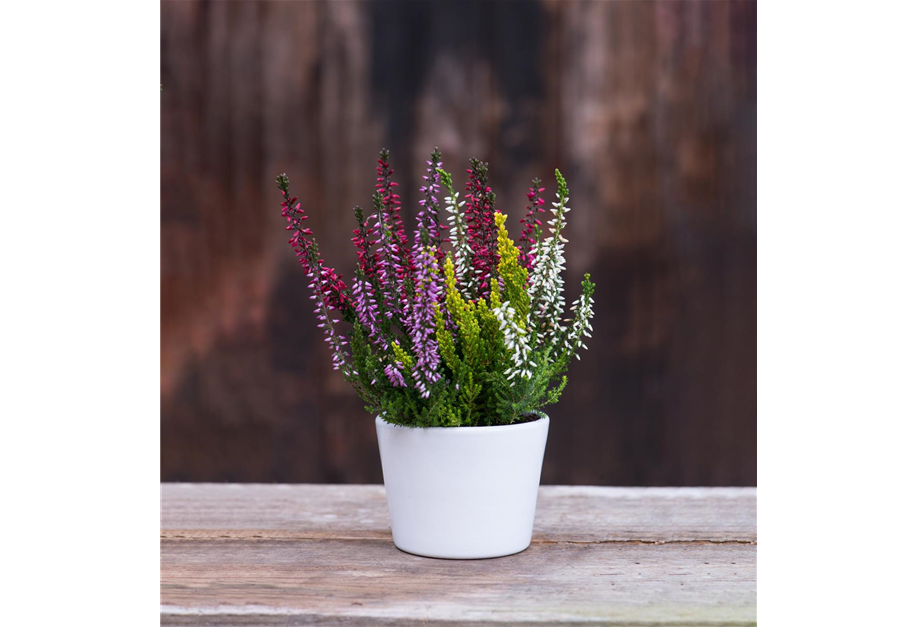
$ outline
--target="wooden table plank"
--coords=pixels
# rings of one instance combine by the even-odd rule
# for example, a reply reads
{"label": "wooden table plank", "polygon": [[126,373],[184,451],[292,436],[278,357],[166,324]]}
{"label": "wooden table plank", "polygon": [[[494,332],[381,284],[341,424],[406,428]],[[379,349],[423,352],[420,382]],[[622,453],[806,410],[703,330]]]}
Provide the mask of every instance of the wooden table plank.
{"label": "wooden table plank", "polygon": [[744,625],[756,622],[756,492],[754,488],[658,489],[543,487],[540,491],[534,545],[519,555],[489,560],[455,561],[422,558],[399,552],[391,542],[383,487],[379,486],[187,485],[170,483],[162,487],[162,623],[169,624],[297,625],[318,624],[450,625],[469,624]]}
{"label": "wooden table plank", "polygon": [[[163,484],[162,489],[162,537],[314,538],[391,539],[390,525],[384,487],[378,485]],[[713,542],[756,541],[756,488],[616,488],[569,486],[541,486],[534,533],[535,541],[632,541],[657,542],[707,540]]]}

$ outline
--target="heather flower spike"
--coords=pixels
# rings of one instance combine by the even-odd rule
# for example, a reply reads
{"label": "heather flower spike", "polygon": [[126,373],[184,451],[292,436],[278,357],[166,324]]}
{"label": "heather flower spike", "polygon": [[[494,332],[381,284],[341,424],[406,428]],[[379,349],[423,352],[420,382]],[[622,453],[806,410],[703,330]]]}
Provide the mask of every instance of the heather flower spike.
{"label": "heather flower spike", "polygon": [[559,170],[555,170],[558,185],[557,202],[553,203],[552,213],[554,217],[548,222],[551,238],[536,243],[534,268],[529,291],[532,304],[538,319],[535,329],[539,342],[546,342],[554,349],[564,330],[561,321],[565,304],[563,281],[561,272],[566,269],[565,262],[564,246],[567,241],[562,235],[562,231],[566,224],[565,214],[571,210],[567,206],[569,195],[565,180]]}
{"label": "heather flower spike", "polygon": [[541,181],[536,176],[527,194],[529,202],[525,217],[520,221],[524,226],[519,240],[519,247],[523,256],[523,266],[530,271],[536,258],[533,249],[539,237],[542,223],[537,217],[537,213],[544,213],[544,200],[540,195],[546,190],[541,185]]}
{"label": "heather flower spike", "polygon": [[445,201],[448,218],[450,239],[455,257],[455,273],[462,280],[461,290],[464,297],[471,299],[477,292],[476,286],[471,277],[473,252],[468,242],[466,219],[463,208],[467,201],[459,201],[459,194],[453,189],[451,174],[441,169],[437,169],[448,193]]}
{"label": "heather flower spike", "polygon": [[488,292],[492,270],[496,262],[496,237],[494,223],[494,193],[488,185],[487,164],[475,159],[471,159],[471,167],[465,171],[470,175],[466,186],[468,206],[465,213],[467,226],[468,241],[473,253],[472,264],[474,275],[478,279],[479,293],[485,297]]}
{"label": "heather flower spike", "polygon": [[354,214],[359,226],[353,230],[354,236],[352,240],[357,251],[357,255],[358,267],[365,277],[370,278],[374,277],[376,273],[376,266],[378,262],[378,255],[373,254],[372,249],[377,242],[373,238],[375,231],[368,223],[362,208],[358,206],[354,208]]}
{"label": "heather flower spike", "polygon": [[[376,189],[381,201],[382,214],[390,233],[390,244],[393,248],[393,253],[398,260],[398,264],[392,269],[400,282],[404,279],[413,267],[411,255],[400,212],[401,208],[400,196],[396,191],[398,185],[393,179],[394,172],[389,163],[389,150],[383,149],[378,160]],[[407,297],[406,291],[402,289],[401,294],[402,303],[404,303]]]}
{"label": "heather flower spike", "polygon": [[376,192],[373,197],[375,212],[373,216],[376,221],[375,231],[379,237],[377,241],[380,247],[378,251],[376,266],[377,278],[380,285],[379,301],[383,304],[384,315],[390,320],[402,309],[400,304],[404,273],[402,251],[390,213],[390,206],[385,204],[381,193]]}
{"label": "heather flower spike", "polygon": [[[420,247],[432,245],[439,249],[442,245],[442,228],[439,222],[439,217],[440,171],[442,166],[441,153],[435,148],[430,158],[427,162],[426,174],[422,177],[425,184],[419,189],[424,198],[419,201],[420,209],[417,216],[417,231],[415,235],[414,251],[415,257],[419,252]],[[437,257],[442,258],[441,250]]]}
{"label": "heather flower spike", "polygon": [[375,299],[372,286],[359,269],[354,283],[353,294],[355,312],[358,321],[368,333],[370,338],[377,343],[384,342],[378,305]]}
{"label": "heather flower spike", "polygon": [[587,349],[583,337],[591,338],[592,327],[591,320],[594,314],[593,307],[594,303],[593,296],[595,284],[591,282],[590,274],[586,272],[582,285],[583,291],[581,296],[575,300],[571,308],[574,318],[568,335],[564,340],[564,348],[568,354],[572,352],[579,361],[579,354],[575,352],[580,348]]}
{"label": "heather flower spike", "polygon": [[436,248],[428,247],[419,252],[416,262],[417,269],[414,284],[415,291],[412,318],[410,322],[410,331],[414,354],[416,358],[414,369],[415,384],[423,399],[430,396],[429,385],[437,382],[442,376],[438,371],[440,358],[437,350],[435,311],[434,309],[439,302],[441,290]]}
{"label": "heather flower spike", "polygon": [[[388,151],[383,150],[378,158],[372,215],[356,206],[352,241],[357,261],[351,289],[321,258],[301,202],[290,194],[287,175],[276,177],[282,196],[281,213],[291,234],[289,243],[308,278],[319,326],[332,353],[332,363],[356,389],[371,410],[393,423],[414,426],[461,426],[511,424],[558,400],[567,380],[564,371],[592,333],[594,283],[586,273],[581,294],[572,304],[569,320],[564,320],[564,234],[570,198],[565,178],[556,170],[557,200],[552,207],[545,240],[539,213],[544,213],[541,181],[533,180],[520,237],[513,242],[506,228],[506,215],[495,210],[486,164],[472,158],[462,200],[436,149],[425,164],[417,205],[416,229],[409,241],[400,214],[401,203]],[[447,226],[440,225],[439,208],[445,208]],[[338,329],[350,324],[349,341]]]}

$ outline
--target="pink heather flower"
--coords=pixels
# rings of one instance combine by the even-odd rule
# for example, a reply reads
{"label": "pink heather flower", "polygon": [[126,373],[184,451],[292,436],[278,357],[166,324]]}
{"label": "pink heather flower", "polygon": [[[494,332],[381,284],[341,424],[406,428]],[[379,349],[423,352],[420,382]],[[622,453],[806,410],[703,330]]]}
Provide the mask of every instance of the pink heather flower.
{"label": "pink heather flower", "polygon": [[533,186],[529,188],[527,195],[529,202],[525,216],[520,222],[524,225],[518,246],[522,254],[521,260],[523,267],[531,271],[535,260],[533,249],[535,242],[536,229],[543,223],[536,217],[536,213],[544,213],[546,209],[542,208],[545,202],[539,195],[545,191],[539,179],[535,178],[532,182]]}
{"label": "pink heather flower", "polygon": [[[312,270],[309,259],[309,253],[315,242],[307,238],[314,232],[303,224],[307,218],[297,197],[292,197],[289,193],[289,181],[285,174],[277,177],[277,182],[284,200],[281,204],[281,215],[287,219],[286,229],[293,232],[292,237],[288,240],[307,276]],[[325,304],[345,312],[353,307],[347,294],[347,286],[335,272],[333,268],[326,268],[322,266],[323,260],[316,257],[317,270],[324,280],[320,283]]]}
{"label": "pink heather flower", "polygon": [[388,378],[393,387],[407,387],[401,370],[403,366],[401,362],[396,362],[396,365],[389,364],[384,367],[384,372]]}
{"label": "pink heather flower", "polygon": [[421,250],[416,260],[415,293],[409,328],[409,334],[413,344],[413,351],[416,357],[413,373],[416,387],[425,399],[431,394],[427,385],[437,382],[442,376],[437,372],[440,360],[435,332],[435,318],[434,305],[438,302],[442,288],[434,247],[428,247]]}

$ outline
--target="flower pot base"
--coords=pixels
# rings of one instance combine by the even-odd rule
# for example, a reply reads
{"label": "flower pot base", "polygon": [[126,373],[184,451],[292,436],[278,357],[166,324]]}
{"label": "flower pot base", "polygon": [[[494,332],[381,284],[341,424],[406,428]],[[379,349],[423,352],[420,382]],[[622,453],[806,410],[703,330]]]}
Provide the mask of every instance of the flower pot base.
{"label": "flower pot base", "polygon": [[425,553],[418,551],[413,551],[408,549],[393,542],[396,548],[404,553],[421,557],[429,558],[455,560],[467,560],[490,559],[510,556],[518,554],[528,549],[531,543],[530,542],[520,549],[516,550],[501,551],[491,554],[472,554],[459,556],[452,554],[439,554]]}

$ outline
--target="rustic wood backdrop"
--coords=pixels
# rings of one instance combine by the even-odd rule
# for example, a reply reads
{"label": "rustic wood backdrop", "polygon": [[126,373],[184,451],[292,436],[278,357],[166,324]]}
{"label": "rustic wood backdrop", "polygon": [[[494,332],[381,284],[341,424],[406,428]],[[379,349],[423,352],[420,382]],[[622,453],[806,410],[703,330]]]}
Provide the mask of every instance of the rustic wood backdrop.
{"label": "rustic wood backdrop", "polygon": [[434,145],[442,148],[446,168],[458,174],[472,155],[489,162],[498,208],[520,219],[530,178],[550,179],[555,165],[566,174],[571,190],[568,300],[579,292],[578,277],[589,270],[597,283],[595,337],[581,362],[574,362],[563,401],[553,408],[543,483],[626,485],[756,485],[756,5],[752,2],[447,2],[346,0],[333,2],[163,2],[161,6],[161,476],[164,481],[380,482],[381,474],[372,419],[336,372],[311,315],[305,279],[288,246],[272,178],[279,172],[289,173],[330,264],[352,277],[352,205],[370,206],[376,154],[382,146],[390,148],[411,225],[423,160]]}

